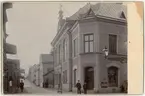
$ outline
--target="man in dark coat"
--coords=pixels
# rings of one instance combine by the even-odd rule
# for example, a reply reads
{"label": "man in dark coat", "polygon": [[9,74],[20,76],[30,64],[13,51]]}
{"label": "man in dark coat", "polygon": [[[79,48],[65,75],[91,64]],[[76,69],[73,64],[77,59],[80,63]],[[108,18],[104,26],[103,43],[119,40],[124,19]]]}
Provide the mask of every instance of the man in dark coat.
{"label": "man in dark coat", "polygon": [[77,93],[80,94],[81,94],[81,85],[79,79],[76,85],[77,89]]}
{"label": "man in dark coat", "polygon": [[83,86],[84,92],[84,94],[87,94],[87,83],[85,82]]}
{"label": "man in dark coat", "polygon": [[23,92],[24,86],[23,80],[21,80],[20,85],[21,92]]}

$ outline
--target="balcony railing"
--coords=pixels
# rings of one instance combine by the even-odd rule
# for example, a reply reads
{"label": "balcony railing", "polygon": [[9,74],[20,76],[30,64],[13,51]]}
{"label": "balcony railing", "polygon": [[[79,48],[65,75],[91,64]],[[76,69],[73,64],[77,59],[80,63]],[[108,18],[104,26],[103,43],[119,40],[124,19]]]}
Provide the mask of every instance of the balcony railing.
{"label": "balcony railing", "polygon": [[109,54],[107,58],[109,59],[107,60],[120,61],[122,63],[127,63],[127,55],[114,54]]}
{"label": "balcony railing", "polygon": [[17,52],[16,46],[8,43],[6,43],[5,50],[7,54],[16,54]]}

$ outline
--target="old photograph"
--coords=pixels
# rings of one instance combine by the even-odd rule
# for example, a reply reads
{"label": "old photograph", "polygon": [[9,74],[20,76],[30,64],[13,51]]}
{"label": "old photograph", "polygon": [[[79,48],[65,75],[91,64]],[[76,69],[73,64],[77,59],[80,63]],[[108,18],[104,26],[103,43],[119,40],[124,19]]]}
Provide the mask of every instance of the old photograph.
{"label": "old photograph", "polygon": [[128,48],[127,44],[128,40],[127,5],[123,2],[79,2],[21,2],[4,2],[3,5],[3,93],[6,94],[73,94],[111,94],[115,93],[120,94],[128,94],[128,64],[127,60],[128,54],[127,53]]}

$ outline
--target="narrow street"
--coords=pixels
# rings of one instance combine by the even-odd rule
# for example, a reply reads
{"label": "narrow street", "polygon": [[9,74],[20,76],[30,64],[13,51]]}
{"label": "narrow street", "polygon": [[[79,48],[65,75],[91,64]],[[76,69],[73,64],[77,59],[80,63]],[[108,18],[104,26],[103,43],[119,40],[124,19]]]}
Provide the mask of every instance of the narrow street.
{"label": "narrow street", "polygon": [[[24,85],[24,92],[19,94],[44,94],[42,95],[46,94],[60,94],[61,94],[62,93],[58,93],[57,92],[57,90],[53,89],[45,89],[37,86],[32,83],[26,79],[25,78]],[[74,94],[76,93],[67,92],[63,92],[62,94]]]}
{"label": "narrow street", "polygon": [[24,82],[24,92],[22,93],[26,94],[24,93],[29,94],[35,94],[33,93],[38,94],[49,94],[47,93],[52,94],[58,94],[57,91],[53,90],[48,90],[37,86],[32,83],[26,79]]}

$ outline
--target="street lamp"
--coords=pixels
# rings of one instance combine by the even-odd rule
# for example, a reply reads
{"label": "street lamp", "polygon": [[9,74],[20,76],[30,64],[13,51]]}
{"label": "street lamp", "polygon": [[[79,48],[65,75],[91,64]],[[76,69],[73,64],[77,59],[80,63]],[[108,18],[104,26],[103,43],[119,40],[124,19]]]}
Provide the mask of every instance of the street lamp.
{"label": "street lamp", "polygon": [[105,55],[105,57],[106,59],[109,53],[107,47],[105,45],[105,49],[104,47],[103,51]]}

